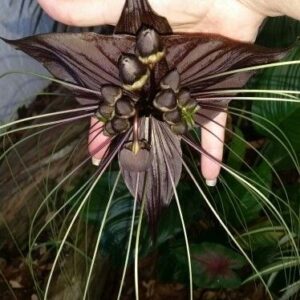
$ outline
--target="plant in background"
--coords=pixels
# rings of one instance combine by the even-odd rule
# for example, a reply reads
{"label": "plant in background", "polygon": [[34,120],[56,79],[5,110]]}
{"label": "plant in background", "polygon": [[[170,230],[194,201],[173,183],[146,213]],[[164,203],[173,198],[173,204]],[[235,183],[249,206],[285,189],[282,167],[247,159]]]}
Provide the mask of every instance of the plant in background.
{"label": "plant in background", "polygon": [[[199,136],[198,129],[218,114],[226,111],[230,99],[245,100],[249,99],[297,102],[297,93],[289,90],[241,89],[256,71],[282,65],[291,65],[299,62],[276,63],[293,50],[275,50],[238,42],[216,35],[200,34],[173,34],[167,20],[155,14],[147,1],[132,1],[128,0],[112,36],[92,33],[68,34],[50,34],[29,37],[21,40],[7,42],[37,59],[55,76],[54,80],[72,90],[81,107],[72,111],[77,114],[66,120],[72,122],[78,119],[95,116],[101,125],[100,134],[105,134],[108,138],[94,153],[110,145],[96,173],[88,180],[69,195],[68,200],[49,218],[29,244],[30,252],[45,228],[50,224],[70,205],[72,209],[66,214],[70,222],[60,235],[59,243],[44,293],[45,300],[48,295],[52,278],[73,227],[81,214],[89,221],[101,224],[88,265],[86,282],[82,294],[86,298],[100,244],[104,252],[114,255],[114,247],[120,250],[127,248],[118,299],[120,298],[130,257],[134,229],[136,225],[134,260],[135,270],[135,295],[139,298],[138,277],[138,252],[144,256],[158,250],[166,262],[175,261],[174,266],[182,265],[182,242],[185,244],[188,267],[190,298],[193,299],[193,283],[196,287],[219,288],[237,287],[241,281],[233,270],[243,268],[246,262],[230,248],[234,246],[202,243],[198,235],[190,246],[185,223],[193,224],[199,216],[198,208],[187,216],[179,202],[180,197],[188,201],[200,203],[199,195],[203,198],[223,229],[219,236],[229,237],[254,271],[254,278],[260,278],[271,298],[272,294],[264,278],[265,271],[259,272],[251,252],[255,247],[254,235],[273,227],[281,234],[275,238],[277,244],[279,238],[286,249],[279,248],[275,256],[290,258],[297,268],[298,262],[297,229],[299,219],[288,201],[271,190],[272,172],[285,193],[284,184],[274,168],[254,146],[244,141],[242,131],[227,130],[232,136],[227,165],[219,162],[226,172],[220,179],[222,186],[214,192],[201,184],[196,162],[198,153],[213,158],[198,145]],[[105,177],[104,173],[116,157],[125,183],[134,199],[133,203],[120,182],[120,174],[116,173],[113,177]],[[126,217],[121,232],[116,231],[116,223],[107,218],[110,210],[117,214],[124,214],[124,208]],[[246,147],[253,150],[262,161],[252,169],[246,158]],[[246,109],[237,105],[230,112],[236,119],[245,120],[250,118]],[[255,114],[256,125],[273,137],[266,119]],[[283,142],[278,138],[299,172],[297,157],[288,143]],[[38,211],[52,200],[61,184],[57,184],[46,196]],[[114,182],[113,187],[105,193],[103,187],[97,190],[98,197],[93,196],[101,178],[106,183]],[[180,267],[172,272],[178,280],[184,281],[185,275],[184,267]],[[142,225],[143,210],[147,212],[150,236]],[[287,271],[287,282],[299,276],[293,271]],[[180,220],[179,224],[173,221],[174,209],[179,211]],[[167,245],[174,249],[169,257],[162,249]],[[173,196],[177,205],[168,207],[168,212],[162,212],[163,207],[169,206]],[[141,204],[140,214],[136,221],[137,201]],[[192,199],[192,184],[196,187],[197,197]],[[190,146],[182,154],[181,143]],[[254,224],[260,217],[263,221],[256,229]],[[113,248],[108,241],[110,236],[114,237]],[[251,95],[260,91],[267,95]],[[68,180],[74,170],[61,181]],[[65,120],[49,124],[64,124]],[[184,182],[190,187],[184,191]],[[183,233],[184,241],[177,237]],[[253,229],[247,230],[248,225],[253,225]],[[182,166],[186,173],[182,177]],[[144,240],[140,249],[141,236]],[[127,243],[128,225],[130,229]],[[230,229],[234,226],[238,228],[234,231]]]}

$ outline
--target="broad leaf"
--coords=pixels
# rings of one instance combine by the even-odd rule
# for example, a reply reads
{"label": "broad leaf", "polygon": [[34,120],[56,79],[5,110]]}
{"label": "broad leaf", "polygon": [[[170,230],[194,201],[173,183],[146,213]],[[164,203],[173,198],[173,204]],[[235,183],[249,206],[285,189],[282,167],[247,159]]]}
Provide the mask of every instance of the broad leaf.
{"label": "broad leaf", "polygon": [[[240,286],[241,281],[236,271],[242,268],[245,264],[245,259],[236,252],[219,244],[211,243],[203,243],[199,244],[191,244],[190,248],[192,264],[193,280],[194,285],[200,288],[209,288],[213,289],[224,288],[235,288]],[[175,250],[178,265],[186,265],[186,254],[184,248],[179,248]]]}
{"label": "broad leaf", "polygon": [[[300,130],[300,104],[283,101],[255,101],[252,106],[252,112],[259,116],[254,116],[254,120],[262,126],[255,125],[257,131],[266,136],[272,141],[270,145],[268,145],[264,152],[267,157],[272,163],[277,165],[280,163],[280,168],[287,168],[292,167],[290,156],[291,148],[286,139],[290,142],[292,147],[300,158]],[[257,89],[282,90],[299,90],[300,88],[299,78],[300,74],[300,67],[297,65],[291,65],[293,66],[283,67],[267,70],[259,76],[256,82],[250,87]],[[289,58],[292,59],[299,57],[300,53],[300,49],[295,49]],[[288,150],[279,144],[278,137],[286,147],[287,145]],[[268,95],[259,94],[259,96],[266,96]],[[262,118],[269,120],[265,122]]]}

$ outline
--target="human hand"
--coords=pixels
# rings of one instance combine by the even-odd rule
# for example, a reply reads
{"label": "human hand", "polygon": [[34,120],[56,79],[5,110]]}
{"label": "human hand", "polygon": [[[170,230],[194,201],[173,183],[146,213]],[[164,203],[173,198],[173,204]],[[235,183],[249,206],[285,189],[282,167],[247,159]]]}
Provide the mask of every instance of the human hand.
{"label": "human hand", "polygon": [[[174,31],[181,32],[204,32],[215,33],[223,35],[233,39],[249,42],[253,42],[255,39],[260,26],[265,16],[261,13],[249,8],[237,0],[186,0],[183,7],[182,0],[149,0],[150,4],[155,12],[167,18]],[[40,4],[49,15],[55,19],[66,24],[80,26],[87,26],[107,24],[115,25],[119,18],[124,4],[124,0],[116,0],[112,1],[104,0],[37,0]],[[223,146],[227,114],[224,111],[202,127],[201,132],[201,145],[208,153],[219,161],[222,161],[223,151]],[[96,149],[108,138],[99,132],[101,125],[96,118],[92,118],[91,123],[91,128],[89,136],[89,150],[93,157],[93,163],[98,165],[107,147],[95,153]],[[202,154],[201,161],[201,171],[208,185],[215,185],[221,168],[220,164]]]}

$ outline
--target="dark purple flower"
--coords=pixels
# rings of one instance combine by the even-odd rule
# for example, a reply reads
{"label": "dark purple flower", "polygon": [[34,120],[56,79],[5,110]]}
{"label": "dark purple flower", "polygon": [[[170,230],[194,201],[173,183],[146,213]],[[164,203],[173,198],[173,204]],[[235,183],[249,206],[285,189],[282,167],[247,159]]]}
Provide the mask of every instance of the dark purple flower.
{"label": "dark purple flower", "polygon": [[138,172],[141,178],[138,190],[138,200],[146,199],[146,209],[151,226],[155,224],[162,207],[169,204],[173,195],[172,179],[176,186],[180,178],[182,168],[181,137],[187,134],[189,129],[202,125],[224,110],[229,102],[228,98],[221,100],[211,92],[221,90],[241,88],[255,72],[251,71],[224,73],[226,72],[276,61],[284,57],[287,51],[268,49],[228,39],[217,35],[197,33],[191,34],[173,34],[171,28],[166,19],[155,14],[146,0],[127,0],[119,21],[112,35],[104,35],[93,33],[57,33],[34,36],[14,41],[5,41],[41,62],[55,77],[68,83],[80,105],[97,104],[98,108],[95,114],[99,120],[104,123],[103,132],[113,140],[123,143],[119,152],[119,162],[126,183],[130,191],[134,194]]}

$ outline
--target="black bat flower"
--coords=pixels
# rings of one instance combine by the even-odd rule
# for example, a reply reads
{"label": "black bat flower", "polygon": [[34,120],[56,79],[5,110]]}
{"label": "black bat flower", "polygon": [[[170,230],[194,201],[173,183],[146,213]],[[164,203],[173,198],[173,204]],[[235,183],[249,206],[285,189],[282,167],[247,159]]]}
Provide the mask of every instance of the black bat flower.
{"label": "black bat flower", "polygon": [[[80,104],[85,105],[92,103],[99,105],[95,115],[103,124],[103,132],[114,141],[118,141],[120,167],[129,190],[134,194],[138,175],[140,179],[138,190],[138,201],[146,200],[145,205],[150,224],[154,226],[162,208],[170,203],[173,193],[173,186],[178,184],[182,169],[181,137],[187,134],[188,130],[211,119],[227,106],[229,100],[218,100],[212,92],[220,90],[242,88],[255,71],[227,72],[276,61],[286,56],[286,51],[268,49],[228,39],[217,35],[197,33],[193,34],[173,34],[171,28],[166,19],[155,14],[146,0],[127,0],[119,21],[112,35],[103,35],[94,33],[62,34],[57,33],[34,36],[19,40],[7,42],[38,60],[58,79],[68,82]],[[114,142],[107,155],[112,152]]]}

